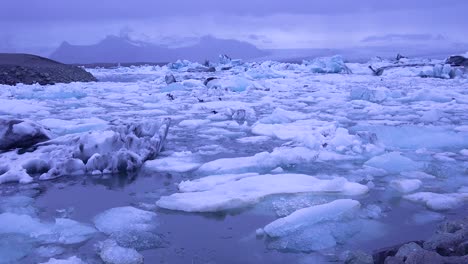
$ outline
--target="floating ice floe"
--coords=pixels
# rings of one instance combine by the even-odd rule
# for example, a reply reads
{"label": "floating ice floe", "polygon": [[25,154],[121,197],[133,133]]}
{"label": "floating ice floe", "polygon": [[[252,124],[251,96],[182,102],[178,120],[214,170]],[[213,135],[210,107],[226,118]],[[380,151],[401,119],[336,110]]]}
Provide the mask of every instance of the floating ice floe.
{"label": "floating ice floe", "polygon": [[133,171],[141,167],[146,160],[154,159],[162,149],[171,121],[167,119],[162,121],[128,125],[114,126],[111,130],[90,132],[60,137],[37,146],[33,151],[20,154],[13,152],[8,152],[0,158],[9,160],[13,159],[17,161],[0,168],[0,183],[11,181],[28,182],[32,181],[32,175],[41,174],[39,178],[45,180],[67,175],[112,173]]}
{"label": "floating ice floe", "polygon": [[193,154],[190,152],[181,152],[179,153],[174,153],[170,156],[166,157],[161,157],[157,159],[148,161],[144,164],[143,168],[148,171],[165,172],[181,172],[179,173],[193,171],[199,168],[202,165],[199,163],[194,161]]}
{"label": "floating ice floe", "polygon": [[430,209],[438,211],[441,210],[447,210],[452,209],[458,207],[468,200],[468,192],[454,193],[444,193],[422,192],[417,192],[419,193],[410,194],[402,197],[406,199],[415,202],[421,203],[425,205]]}
{"label": "floating ice floe", "polygon": [[300,174],[280,174],[268,175],[248,174],[234,175],[221,175],[205,177],[193,181],[180,183],[179,186],[181,193],[176,193],[169,196],[162,197],[156,204],[160,207],[173,210],[178,210],[190,212],[213,212],[238,209],[250,206],[256,204],[263,198],[270,195],[280,194],[303,193],[307,192],[316,193],[330,193],[344,195],[361,195],[367,193],[368,189],[366,186],[348,181],[344,178],[339,177],[327,180],[323,180],[312,176]]}
{"label": "floating ice floe", "polygon": [[413,192],[420,188],[422,184],[422,182],[420,180],[416,179],[400,179],[398,180],[394,180],[390,182],[390,187],[391,187],[401,193],[408,193]]}
{"label": "floating ice floe", "polygon": [[308,207],[300,209],[285,217],[278,219],[267,225],[263,228],[263,232],[268,236],[267,242],[269,247],[275,249],[308,252],[321,250],[333,247],[339,244],[344,244],[350,239],[355,239],[365,232],[367,237],[367,235],[376,237],[383,232],[383,226],[374,220],[364,219],[359,217],[360,205],[359,201],[348,199],[341,199],[327,203]]}
{"label": "floating ice floe", "polygon": [[97,215],[94,219],[95,226],[100,231],[108,235],[112,240],[116,241],[119,246],[127,248],[133,248],[137,250],[142,250],[160,247],[166,244],[162,237],[157,232],[157,228],[159,224],[156,213],[135,208],[130,206],[113,208],[112,208]]}
{"label": "floating ice floe", "polygon": [[422,164],[421,164],[401,155],[399,152],[392,152],[377,156],[376,156],[365,162],[365,165],[370,166],[377,168],[383,169],[391,173],[399,173],[405,171],[414,171],[422,168]]}
{"label": "floating ice floe", "polygon": [[17,237],[20,236],[27,238],[27,243],[51,244],[50,243],[67,245],[81,243],[91,238],[97,231],[93,228],[70,219],[60,218],[55,219],[55,223],[51,223],[43,222],[36,218],[26,215],[22,215],[11,213],[2,213],[0,216],[0,233],[2,237],[4,236],[13,235]]}
{"label": "floating ice floe", "polygon": [[143,256],[134,249],[122,247],[118,245],[115,241],[111,240],[106,240],[101,242],[97,245],[99,252],[100,257],[104,263],[109,264],[139,264],[143,263]]}

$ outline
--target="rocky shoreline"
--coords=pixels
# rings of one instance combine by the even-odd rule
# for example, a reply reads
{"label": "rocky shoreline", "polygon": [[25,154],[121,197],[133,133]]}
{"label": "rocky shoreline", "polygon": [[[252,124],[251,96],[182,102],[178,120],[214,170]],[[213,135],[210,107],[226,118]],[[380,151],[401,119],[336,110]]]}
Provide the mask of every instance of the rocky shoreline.
{"label": "rocky shoreline", "polygon": [[[378,264],[459,264],[468,263],[468,216],[463,219],[446,221],[439,225],[433,236],[424,241],[414,241],[379,250],[372,255],[373,263]],[[347,263],[369,263],[360,261],[353,262],[352,258],[348,258]]]}
{"label": "rocky shoreline", "polygon": [[28,84],[32,84],[37,83],[41,85],[51,85],[57,83],[86,82],[98,81],[92,74],[77,66],[63,64],[46,58],[28,54],[0,54],[0,84],[9,85],[15,85],[19,83]]}

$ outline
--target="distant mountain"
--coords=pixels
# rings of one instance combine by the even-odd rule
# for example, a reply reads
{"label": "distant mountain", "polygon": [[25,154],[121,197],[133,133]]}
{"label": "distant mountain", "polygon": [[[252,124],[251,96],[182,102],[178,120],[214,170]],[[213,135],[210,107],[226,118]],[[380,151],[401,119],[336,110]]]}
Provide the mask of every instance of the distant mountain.
{"label": "distant mountain", "polygon": [[191,46],[175,48],[143,42],[135,42],[125,38],[114,36],[108,36],[99,43],[92,45],[74,45],[64,42],[51,54],[50,58],[65,63],[91,64],[92,63],[121,63],[144,62],[171,62],[180,59],[186,59],[194,61],[215,60],[221,54],[228,54],[230,57],[244,59],[256,58],[268,55],[268,52],[259,49],[250,43],[229,39],[219,39],[209,36],[202,37],[198,43]]}

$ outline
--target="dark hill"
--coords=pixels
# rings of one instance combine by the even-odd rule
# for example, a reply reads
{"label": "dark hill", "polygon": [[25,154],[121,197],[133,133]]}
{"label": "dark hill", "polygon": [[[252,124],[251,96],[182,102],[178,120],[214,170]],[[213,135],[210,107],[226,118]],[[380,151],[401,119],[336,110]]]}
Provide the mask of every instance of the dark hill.
{"label": "dark hill", "polygon": [[96,81],[96,78],[90,73],[79,67],[60,63],[56,61],[38,56],[27,54],[4,53],[0,53],[0,84],[13,85],[20,83],[29,84],[38,83],[42,85],[59,83],[84,82]]}

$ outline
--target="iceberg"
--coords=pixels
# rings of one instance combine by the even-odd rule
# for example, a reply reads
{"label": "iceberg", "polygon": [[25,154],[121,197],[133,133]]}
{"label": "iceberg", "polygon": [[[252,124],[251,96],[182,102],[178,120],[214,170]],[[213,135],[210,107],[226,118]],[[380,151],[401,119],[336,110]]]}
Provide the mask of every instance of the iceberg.
{"label": "iceberg", "polygon": [[160,152],[165,142],[171,119],[166,119],[159,122],[152,122],[113,126],[110,130],[89,132],[62,136],[42,143],[31,152],[24,153],[19,160],[19,153],[9,152],[0,159],[15,160],[8,165],[0,168],[0,183],[14,181],[25,183],[31,182],[34,175],[40,173],[39,179],[44,180],[51,179],[66,175],[82,175],[86,173],[93,174],[112,173],[133,171],[141,167],[145,161],[154,159]]}
{"label": "iceberg", "polygon": [[304,65],[313,72],[318,73],[351,73],[350,69],[347,67],[344,61],[342,56],[336,55],[337,56],[329,57],[317,58],[310,61],[303,61],[303,65]]}

